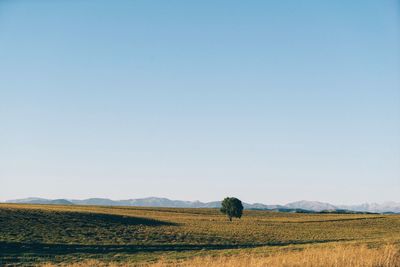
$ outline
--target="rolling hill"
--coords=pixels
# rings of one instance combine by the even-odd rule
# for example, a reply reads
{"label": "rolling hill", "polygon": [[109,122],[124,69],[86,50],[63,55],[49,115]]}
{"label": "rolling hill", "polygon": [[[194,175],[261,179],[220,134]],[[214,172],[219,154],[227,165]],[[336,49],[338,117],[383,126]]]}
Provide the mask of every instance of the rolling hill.
{"label": "rolling hill", "polygon": [[[82,200],[70,199],[54,199],[36,198],[32,197],[29,198],[9,200],[5,203],[44,204],[73,205],[90,205],[113,206],[127,206],[150,207],[192,208],[219,208],[221,205],[221,201],[206,202],[194,201],[172,200],[165,198],[154,197],[133,199],[121,200],[113,200],[105,198],[91,198]],[[286,212],[336,212],[359,212],[382,213],[400,213],[400,203],[392,202],[386,202],[381,204],[373,203],[366,203],[358,205],[334,205],[327,203],[315,201],[311,201],[301,200],[303,201],[292,202],[285,205],[268,205],[260,203],[243,203],[244,209],[272,210]]]}

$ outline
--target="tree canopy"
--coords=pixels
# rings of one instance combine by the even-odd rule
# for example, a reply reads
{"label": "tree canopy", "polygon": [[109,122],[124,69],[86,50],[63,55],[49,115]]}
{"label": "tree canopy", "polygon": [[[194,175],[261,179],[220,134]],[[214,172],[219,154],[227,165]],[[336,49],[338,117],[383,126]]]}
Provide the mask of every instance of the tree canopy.
{"label": "tree canopy", "polygon": [[226,214],[230,221],[232,221],[232,218],[235,217],[240,219],[242,215],[243,211],[243,207],[242,203],[239,199],[232,197],[226,197],[222,202],[220,211],[225,214]]}

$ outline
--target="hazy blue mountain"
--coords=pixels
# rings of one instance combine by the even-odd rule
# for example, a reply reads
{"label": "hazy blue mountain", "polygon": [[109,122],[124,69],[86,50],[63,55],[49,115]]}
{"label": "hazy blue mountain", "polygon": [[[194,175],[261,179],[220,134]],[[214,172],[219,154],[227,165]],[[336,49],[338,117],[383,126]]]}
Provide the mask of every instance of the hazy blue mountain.
{"label": "hazy blue mountain", "polygon": [[119,205],[118,202],[110,199],[102,198],[88,198],[90,199],[78,200],[72,200],[74,199],[68,200],[74,204],[81,205],[95,205],[112,206]]}
{"label": "hazy blue mountain", "polygon": [[306,210],[310,210],[319,212],[322,211],[339,211],[343,212],[354,211],[360,212],[381,213],[400,213],[400,203],[392,202],[385,202],[380,204],[378,203],[365,203],[357,205],[332,205],[332,204],[315,201],[306,201],[301,201],[295,202],[284,205],[289,208],[297,208]]}
{"label": "hazy blue mountain", "polygon": [[400,203],[392,202],[385,202],[380,204],[376,203],[366,203],[358,205],[339,205],[338,208],[345,208],[345,209],[361,211],[368,212],[375,212],[382,213],[389,212],[400,213]]}
{"label": "hazy blue mountain", "polygon": [[250,209],[273,210],[284,208],[285,208],[285,206],[279,205],[268,205],[260,203],[249,204],[247,203],[243,203],[244,208],[246,209]]}
{"label": "hazy blue mountain", "polygon": [[73,205],[73,203],[65,199],[56,199],[54,200],[50,200],[48,204],[66,205]]}
{"label": "hazy blue mountain", "polygon": [[220,208],[221,206],[222,201],[216,201],[204,203],[198,201],[197,205],[198,207],[209,208]]}
{"label": "hazy blue mountain", "polygon": [[[17,199],[10,200],[4,201],[7,203],[28,203],[44,201],[49,201],[48,199],[32,197],[27,197],[29,198]],[[39,204],[41,203],[36,203]]]}
{"label": "hazy blue mountain", "polygon": [[307,201],[303,200],[301,201],[300,201],[289,203],[285,205],[286,208],[299,209],[309,210],[314,211],[318,211],[316,212],[327,210],[335,210],[338,208],[332,204],[315,201]]}
{"label": "hazy blue mountain", "polygon": [[5,201],[8,203],[16,203],[35,204],[45,204],[64,205],[72,205],[73,203],[65,199],[55,199],[53,200],[41,198],[37,198],[31,197],[31,198],[20,199],[12,200]]}
{"label": "hazy blue mountain", "polygon": [[[154,207],[169,207],[192,208],[219,208],[221,205],[221,201],[206,202],[194,201],[171,200],[167,198],[161,198],[155,197],[121,200],[114,200],[103,198],[92,198],[81,200],[67,199],[54,199],[34,198],[30,198],[18,199],[5,201],[9,203],[45,204],[74,205],[92,205],[115,206],[131,206]],[[311,201],[301,200],[303,201],[294,202],[283,205],[268,205],[260,203],[256,203],[252,204],[248,203],[243,203],[244,209],[251,209],[268,210],[286,212],[337,212],[342,213],[361,212],[384,213],[400,213],[400,203],[392,202],[386,202],[381,204],[373,203],[368,203],[357,205],[334,205],[327,203],[315,201]]]}
{"label": "hazy blue mountain", "polygon": [[173,200],[172,200],[165,198],[150,197],[148,198],[132,199],[123,201],[119,201],[119,203],[125,203],[129,205],[130,206],[142,206],[163,207],[192,207],[194,202],[189,201]]}

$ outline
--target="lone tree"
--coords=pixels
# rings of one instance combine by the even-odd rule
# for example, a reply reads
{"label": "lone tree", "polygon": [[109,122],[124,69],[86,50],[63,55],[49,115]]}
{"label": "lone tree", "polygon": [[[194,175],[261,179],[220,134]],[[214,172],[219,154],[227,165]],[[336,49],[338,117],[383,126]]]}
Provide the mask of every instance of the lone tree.
{"label": "lone tree", "polygon": [[222,201],[222,205],[220,211],[225,214],[226,214],[230,221],[232,221],[232,218],[235,217],[240,219],[242,215],[243,210],[243,206],[242,203],[239,199],[232,197],[227,197]]}

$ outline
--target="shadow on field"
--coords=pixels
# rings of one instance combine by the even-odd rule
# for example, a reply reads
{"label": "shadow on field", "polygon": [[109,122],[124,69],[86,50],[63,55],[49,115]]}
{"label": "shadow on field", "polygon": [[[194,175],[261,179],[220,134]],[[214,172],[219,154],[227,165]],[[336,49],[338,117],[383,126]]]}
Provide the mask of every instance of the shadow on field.
{"label": "shadow on field", "polygon": [[0,209],[0,227],[3,224],[10,224],[14,226],[19,223],[22,223],[21,227],[29,226],[33,227],[36,225],[46,225],[70,227],[75,226],[81,227],[84,226],[95,226],[99,227],[106,226],[108,227],[118,225],[133,225],[156,226],[175,226],[179,224],[154,219],[128,216],[114,214],[92,213],[88,212],[54,211],[32,210],[24,210]]}
{"label": "shadow on field", "polygon": [[146,245],[91,245],[69,244],[55,244],[31,243],[9,242],[0,242],[0,256],[7,256],[25,253],[48,256],[60,255],[76,253],[89,254],[121,253],[155,252],[172,251],[184,251],[207,250],[237,249],[244,248],[252,248],[266,246],[279,246],[323,243],[345,241],[350,241],[351,239],[333,239],[331,240],[317,240],[301,241],[279,242],[273,242],[254,244],[174,244]]}
{"label": "shadow on field", "polygon": [[86,222],[87,221],[93,224],[97,224],[101,225],[106,224],[106,225],[111,224],[111,225],[115,224],[122,225],[135,225],[154,226],[177,225],[177,224],[169,222],[152,219],[139,217],[135,217],[118,215],[109,214],[93,213],[75,213],[71,215],[74,220],[78,220],[82,222]]}

